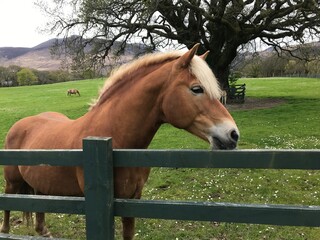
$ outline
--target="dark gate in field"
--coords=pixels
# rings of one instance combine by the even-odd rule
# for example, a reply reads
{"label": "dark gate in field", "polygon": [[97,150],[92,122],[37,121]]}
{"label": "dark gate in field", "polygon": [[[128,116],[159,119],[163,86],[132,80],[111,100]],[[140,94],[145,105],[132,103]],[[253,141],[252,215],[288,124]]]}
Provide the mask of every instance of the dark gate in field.
{"label": "dark gate in field", "polygon": [[244,103],[245,101],[246,84],[233,84],[235,85],[231,85],[227,90],[227,94],[228,98],[227,99],[227,103],[231,104],[236,103]]}
{"label": "dark gate in field", "polygon": [[[114,216],[169,219],[209,221],[247,223],[298,226],[307,226],[316,227],[320,226],[320,206],[268,205],[204,202],[136,200],[113,199],[113,167],[143,167],[196,168],[248,168],[271,169],[320,169],[320,150],[248,150],[226,151],[180,150],[112,150],[111,139],[88,138],[83,141],[83,150],[55,150],[51,151],[39,150],[33,151],[15,150],[0,150],[0,165],[42,165],[46,164],[54,166],[83,166],[85,174],[85,198],[77,197],[42,196],[18,195],[0,194],[0,210],[9,210],[60,213],[82,214],[86,215],[86,233],[87,239],[114,239]],[[0,239],[24,239],[20,236],[9,236],[5,234],[0,234]]]}

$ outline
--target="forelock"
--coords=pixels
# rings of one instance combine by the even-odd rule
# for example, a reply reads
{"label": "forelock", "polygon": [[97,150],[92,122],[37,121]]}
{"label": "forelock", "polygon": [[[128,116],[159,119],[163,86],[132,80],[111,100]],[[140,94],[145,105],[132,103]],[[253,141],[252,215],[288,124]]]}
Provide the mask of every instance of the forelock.
{"label": "forelock", "polygon": [[221,95],[221,90],[218,82],[215,76],[212,71],[208,65],[204,60],[197,56],[194,56],[191,62],[190,66],[190,70],[193,75],[198,79],[211,99],[220,99]]}

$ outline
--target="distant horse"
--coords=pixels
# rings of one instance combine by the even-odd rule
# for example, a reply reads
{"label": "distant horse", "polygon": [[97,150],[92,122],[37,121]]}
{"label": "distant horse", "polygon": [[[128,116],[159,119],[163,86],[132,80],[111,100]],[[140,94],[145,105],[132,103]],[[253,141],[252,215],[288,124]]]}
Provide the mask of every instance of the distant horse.
{"label": "distant horse", "polygon": [[67,91],[67,95],[70,96],[74,94],[76,95],[77,93],[80,97],[80,92],[76,89],[70,89]]}
{"label": "distant horse", "polygon": [[[7,134],[5,145],[5,149],[82,149],[82,139],[91,136],[112,137],[113,148],[118,148],[142,149],[147,148],[161,124],[169,123],[178,128],[183,129],[209,142],[212,149],[232,149],[236,148],[239,136],[239,131],[233,119],[227,110],[220,102],[220,90],[217,81],[209,67],[203,59],[204,55],[199,57],[195,55],[199,45],[199,43],[185,53],[177,52],[150,54],[121,67],[111,76],[102,89],[96,101],[85,115],[75,120],[71,120],[62,114],[53,112],[48,112],[25,118],[14,124]],[[5,192],[13,194],[23,192],[21,188],[25,185],[39,194],[51,195],[84,196],[84,175],[82,167],[26,166],[4,166],[4,174],[6,181]],[[137,168],[123,167],[114,169],[114,192],[116,198],[134,198],[138,200],[141,196],[143,187],[149,175],[150,168]],[[122,222],[124,239],[133,239],[134,233],[134,218],[123,217]],[[51,236],[45,225],[44,213],[37,213],[35,226],[38,233],[44,236]],[[9,233],[9,223],[10,211],[4,211],[4,221],[0,232]]]}

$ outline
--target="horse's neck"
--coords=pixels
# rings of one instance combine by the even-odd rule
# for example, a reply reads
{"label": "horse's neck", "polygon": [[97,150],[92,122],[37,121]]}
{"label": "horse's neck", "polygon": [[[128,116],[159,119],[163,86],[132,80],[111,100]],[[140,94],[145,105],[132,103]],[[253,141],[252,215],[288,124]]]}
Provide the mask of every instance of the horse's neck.
{"label": "horse's neck", "polygon": [[[113,143],[115,148],[146,148],[149,144],[162,122],[161,99],[161,93],[164,79],[153,77],[153,79],[149,79],[150,77],[146,75],[145,79],[141,79],[134,84],[128,91],[115,95],[103,103],[93,108],[87,115],[86,119],[88,127],[92,132],[87,134],[94,134],[100,136],[113,137]],[[152,84],[148,82],[152,80]]]}

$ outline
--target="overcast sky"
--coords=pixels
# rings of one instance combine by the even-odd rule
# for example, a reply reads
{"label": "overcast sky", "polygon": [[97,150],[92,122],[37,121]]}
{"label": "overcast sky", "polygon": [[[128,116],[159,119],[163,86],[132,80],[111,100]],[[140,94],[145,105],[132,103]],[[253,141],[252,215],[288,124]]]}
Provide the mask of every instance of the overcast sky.
{"label": "overcast sky", "polygon": [[39,8],[34,5],[35,0],[0,0],[0,47],[33,47],[41,43],[54,37],[49,35],[41,34],[39,30],[46,22],[46,18],[41,12]]}

